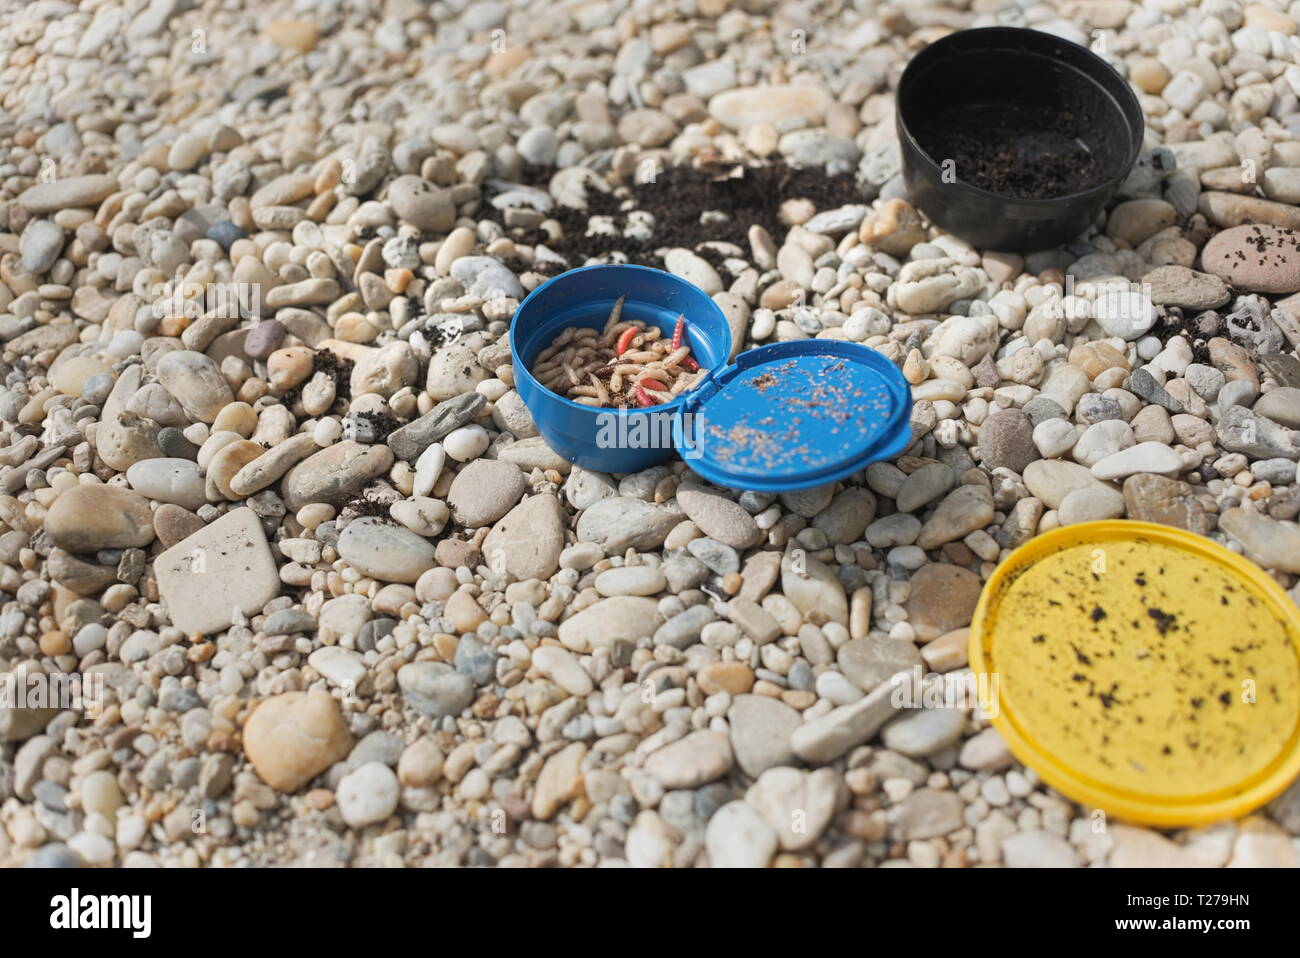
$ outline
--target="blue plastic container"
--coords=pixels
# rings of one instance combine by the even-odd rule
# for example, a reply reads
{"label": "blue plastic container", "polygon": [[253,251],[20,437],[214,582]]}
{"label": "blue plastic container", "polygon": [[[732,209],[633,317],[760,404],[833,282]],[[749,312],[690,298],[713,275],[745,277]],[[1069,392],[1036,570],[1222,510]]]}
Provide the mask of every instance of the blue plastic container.
{"label": "blue plastic container", "polygon": [[[539,286],[519,305],[509,333],[517,389],[530,410],[541,436],[557,453],[587,469],[610,473],[633,473],[681,455],[696,473],[715,483],[734,488],[778,492],[822,485],[855,473],[872,462],[898,455],[910,442],[911,391],[898,369],[876,350],[842,340],[820,339],[779,343],[750,350],[728,363],[732,336],[724,314],[706,293],[674,275],[646,267],[599,265],[568,271]],[[706,380],[669,403],[643,409],[607,409],[580,405],[544,388],[529,371],[539,353],[570,325],[602,328],[618,296],[626,296],[621,316],[656,325],[670,335],[679,314],[685,314],[692,354],[709,373]]]}
{"label": "blue plastic container", "polygon": [[703,368],[714,369],[728,362],[732,334],[723,312],[706,293],[683,279],[663,271],[635,265],[597,265],[566,271],[533,290],[521,303],[512,322],[509,336],[517,389],[532,414],[540,434],[557,454],[590,470],[613,473],[636,472],[666,461],[675,455],[674,427],[685,396],[655,407],[621,410],[582,406],[543,387],[530,372],[537,356],[568,326],[603,328],[618,296],[625,296],[621,317],[655,325],[671,336],[679,315],[686,315],[691,354]]}

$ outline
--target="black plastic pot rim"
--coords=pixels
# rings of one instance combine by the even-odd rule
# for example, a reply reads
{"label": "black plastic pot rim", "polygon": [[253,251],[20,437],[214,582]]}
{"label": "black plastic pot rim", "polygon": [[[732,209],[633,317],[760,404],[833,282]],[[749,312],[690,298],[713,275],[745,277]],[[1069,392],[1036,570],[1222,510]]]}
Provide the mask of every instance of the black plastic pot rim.
{"label": "black plastic pot rim", "polygon": [[[1133,142],[1120,173],[1085,191],[1048,198],[1024,198],[1012,197],[979,188],[959,179],[945,184],[946,188],[978,198],[1023,206],[1046,208],[1064,203],[1085,202],[1106,191],[1115,188],[1128,176],[1141,152],[1143,143],[1142,130],[1134,137],[1131,130],[1127,131]],[[898,127],[918,156],[942,176],[942,167],[921,145],[912,132],[904,115],[901,99],[909,74],[917,60],[933,47],[958,34],[965,36],[975,33],[1008,36],[1043,33],[1026,28],[1006,27],[983,27],[959,31],[936,41],[917,53],[908,64],[901,77],[896,92],[896,111]],[[1110,71],[1121,84],[1127,85],[1128,81],[1110,64],[1082,45],[1074,44],[1096,59],[1098,63]],[[1064,64],[1078,72],[1091,83],[1099,82],[1070,64]],[[1025,55],[1025,51],[1008,49],[1008,53]],[[1117,103],[1122,113],[1126,112],[1122,103]],[[1061,42],[1074,43],[1063,38],[1057,37]],[[990,44],[989,51],[996,50],[997,46]],[[1033,54],[1048,59],[1046,54]]]}

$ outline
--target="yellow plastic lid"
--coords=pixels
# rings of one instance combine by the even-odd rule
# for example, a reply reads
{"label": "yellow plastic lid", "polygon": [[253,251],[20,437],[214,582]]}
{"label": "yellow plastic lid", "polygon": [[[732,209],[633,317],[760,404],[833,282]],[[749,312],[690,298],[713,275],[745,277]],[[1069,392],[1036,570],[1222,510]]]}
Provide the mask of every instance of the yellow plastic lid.
{"label": "yellow plastic lid", "polygon": [[973,617],[969,662],[993,706],[991,720],[1018,759],[1067,797],[1124,820],[1160,826],[1194,825],[1246,814],[1280,794],[1300,772],[1300,609],[1261,568],[1204,537],[1168,526],[1123,519],[1070,525],[1039,536],[1014,551],[987,581]]}

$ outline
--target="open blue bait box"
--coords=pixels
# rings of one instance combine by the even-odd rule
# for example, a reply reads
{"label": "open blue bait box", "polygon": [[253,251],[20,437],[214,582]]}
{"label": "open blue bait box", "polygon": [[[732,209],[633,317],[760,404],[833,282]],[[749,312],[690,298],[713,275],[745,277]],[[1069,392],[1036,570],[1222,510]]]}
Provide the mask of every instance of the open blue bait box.
{"label": "open blue bait box", "polygon": [[[814,339],[772,344],[750,350],[729,361],[731,332],[723,312],[706,293],[681,278],[656,269],[631,265],[598,265],[572,270],[554,277],[530,293],[517,309],[509,335],[516,385],[546,443],[566,459],[593,471],[622,474],[639,471],[680,455],[697,474],[714,483],[743,490],[779,492],[823,485],[900,454],[911,442],[909,387],[898,368],[873,349],[843,340]],[[568,326],[602,328],[618,296],[625,296],[622,317],[656,325],[670,336],[678,316],[684,313],[693,357],[710,373],[701,383],[667,403],[639,409],[598,408],[578,404],[543,387],[529,372],[538,355]]]}

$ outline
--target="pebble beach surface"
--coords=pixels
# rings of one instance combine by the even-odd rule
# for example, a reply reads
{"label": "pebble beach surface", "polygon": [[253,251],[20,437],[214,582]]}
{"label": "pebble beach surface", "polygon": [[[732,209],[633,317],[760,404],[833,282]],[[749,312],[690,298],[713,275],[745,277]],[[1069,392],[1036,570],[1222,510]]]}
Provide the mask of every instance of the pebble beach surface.
{"label": "pebble beach surface", "polygon": [[[964,681],[971,612],[999,558],[1044,530],[1125,516],[1190,529],[1244,554],[1300,596],[1300,296],[1300,3],[1217,0],[977,0],[937,3],[612,2],[119,0],[3,2],[0,21],[0,673],[75,675],[103,684],[98,709],[0,708],[0,864],[127,866],[349,865],[656,866],[1294,866],[1300,848],[1300,787],[1246,819],[1172,833],[1101,822],[1022,768],[976,708],[896,709],[888,677],[919,666],[938,687]],[[517,391],[505,331],[526,292],[590,254],[665,267],[715,297],[738,348],[819,336],[864,343],[899,364],[916,398],[906,454],[830,486],[776,496],[711,487],[680,462],[625,476],[576,468],[546,447]],[[908,202],[900,178],[892,91],[910,54],[956,28],[1028,24],[1099,49],[1136,87],[1148,126],[1142,157],[1097,228],[1071,246],[1025,256],[974,248],[933,228]],[[741,217],[723,201],[675,234],[660,223],[689,191],[655,197],[654,183],[713,183],[744,163],[781,171]]]}

